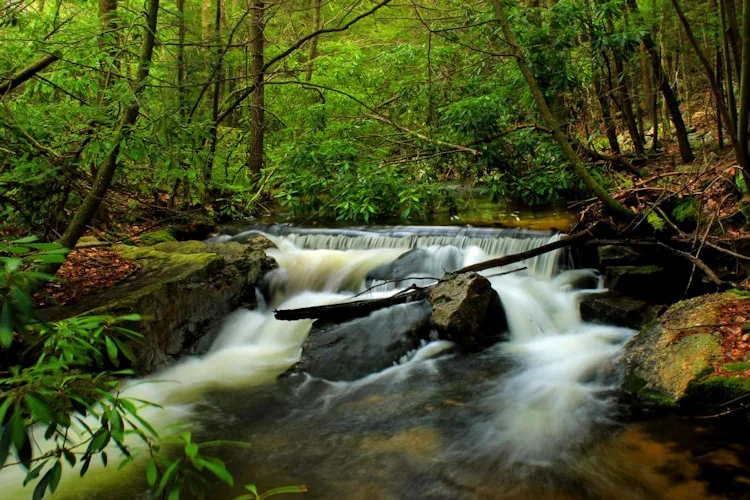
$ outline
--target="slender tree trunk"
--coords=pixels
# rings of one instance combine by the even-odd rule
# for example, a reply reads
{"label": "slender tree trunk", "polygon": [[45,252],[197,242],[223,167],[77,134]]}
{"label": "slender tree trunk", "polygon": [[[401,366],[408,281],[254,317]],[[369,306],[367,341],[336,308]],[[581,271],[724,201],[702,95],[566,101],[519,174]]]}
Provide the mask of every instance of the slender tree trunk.
{"label": "slender tree trunk", "polygon": [[[159,6],[159,0],[148,0],[142,50],[138,68],[134,91],[135,97],[125,110],[112,142],[113,146],[106,157],[103,167],[98,171],[91,189],[84,199],[81,206],[58,242],[66,248],[74,248],[76,244],[85,231],[87,226],[99,208],[116,172],[121,144],[128,139],[138,118],[139,112],[139,97],[145,87],[149,74],[153,53]],[[56,265],[55,270],[60,266]]]}
{"label": "slender tree trunk", "polygon": [[626,127],[632,140],[635,152],[640,155],[644,154],[644,148],[639,133],[628,86],[628,81],[621,56],[614,51],[612,52],[617,79],[616,92],[619,98],[621,111],[622,111]]}
{"label": "slender tree trunk", "polygon": [[251,20],[250,34],[251,40],[251,76],[254,87],[251,97],[251,123],[250,146],[248,154],[247,165],[249,173],[255,180],[259,178],[264,159],[264,131],[265,127],[264,104],[264,50],[265,46],[264,39],[264,0],[252,0],[251,8],[253,9]]}
{"label": "slender tree trunk", "polygon": [[222,0],[216,0],[214,27],[214,37],[216,65],[214,71],[211,73],[214,79],[213,85],[212,106],[212,124],[209,131],[209,149],[206,167],[204,173],[203,204],[207,203],[209,198],[210,186],[212,181],[215,158],[218,140],[218,119],[220,98],[221,94],[222,66],[221,28],[222,16]]}
{"label": "slender tree trunk", "polygon": [[[726,19],[727,15],[725,3],[733,0],[719,0],[722,40],[724,76],[725,85],[724,87],[726,95],[730,122],[727,123],[727,127],[737,129],[737,106],[734,88],[732,66],[731,62],[732,58],[732,54],[730,48],[730,41],[729,32]],[[719,108],[717,104],[717,112],[719,112]]]}
{"label": "slender tree trunk", "polygon": [[[653,75],[656,82],[660,90],[664,97],[666,108],[674,126],[682,161],[686,163],[692,162],[695,158],[690,145],[686,128],[680,108],[680,103],[670,83],[666,73],[662,65],[661,56],[650,34],[646,33],[642,39],[642,42],[650,56]],[[629,8],[633,13],[637,12],[637,6],[635,0],[628,0],[628,4]]]}
{"label": "slender tree trunk", "polygon": [[[318,49],[318,41],[319,37],[315,36],[310,41],[310,45],[305,76],[306,81],[311,81],[313,73],[313,60],[317,57]],[[314,0],[313,11],[313,19],[314,31],[318,31],[321,26],[321,19],[320,17],[322,0]]]}
{"label": "slender tree trunk", "polygon": [[187,112],[187,99],[185,83],[186,72],[185,53],[186,26],[185,21],[185,13],[184,4],[185,0],[177,0],[178,20],[178,42],[176,59],[177,71],[178,102],[180,114],[184,119]]}
{"label": "slender tree trunk", "polygon": [[738,128],[737,132],[739,145],[741,153],[746,162],[740,165],[743,167],[743,176],[748,190],[750,190],[750,155],[748,151],[748,115],[750,112],[750,0],[744,0],[743,5],[743,26],[742,49],[742,58],[740,82],[740,99],[738,115]]}
{"label": "slender tree trunk", "polygon": [[603,121],[610,147],[613,152],[617,154],[621,154],[614,120],[612,119],[609,99],[603,91],[600,78],[594,78],[594,90],[597,96],[598,101],[600,105]]}
{"label": "slender tree trunk", "polygon": [[[730,115],[726,105],[722,99],[715,74],[712,67],[705,54],[697,42],[690,25],[680,5],[678,0],[671,0],[691,45],[698,56],[709,80],[710,85],[723,119],[729,123]],[[750,186],[750,176],[748,172],[750,165],[750,159],[747,154],[747,112],[744,117],[745,128],[743,135],[744,141],[740,140],[738,131],[732,127],[729,128],[730,135],[735,153],[736,160],[741,170],[743,178],[747,186]],[[750,103],[750,73],[746,79],[741,77],[742,90],[748,84],[744,97],[745,108],[746,112]],[[743,25],[750,27],[750,0],[745,0],[744,9],[749,14],[744,20]],[[741,89],[740,104],[740,116],[738,117],[739,127],[742,127],[743,119],[742,112],[743,94]],[[748,48],[743,55],[750,58],[750,38],[745,38],[743,45]],[[743,64],[743,77],[745,70],[750,70],[750,64]]]}
{"label": "slender tree trunk", "polygon": [[624,220],[631,220],[635,214],[616,200],[595,180],[587,170],[581,159],[572,147],[553,116],[539,87],[535,78],[526,63],[521,50],[515,39],[510,26],[502,4],[502,0],[492,0],[496,16],[504,35],[505,40],[509,47],[525,80],[531,91],[540,113],[545,122],[552,132],[553,137],[558,143],[563,152],[570,162],[574,171],[584,183],[604,204],[617,217]]}
{"label": "slender tree trunk", "polygon": [[[726,31],[731,49],[732,55],[731,59],[733,59],[735,64],[735,71],[737,75],[741,75],[742,48],[740,33],[738,23],[738,18],[737,11],[734,0],[722,0],[726,11],[726,17],[728,25]],[[746,32],[743,36],[747,36]]]}

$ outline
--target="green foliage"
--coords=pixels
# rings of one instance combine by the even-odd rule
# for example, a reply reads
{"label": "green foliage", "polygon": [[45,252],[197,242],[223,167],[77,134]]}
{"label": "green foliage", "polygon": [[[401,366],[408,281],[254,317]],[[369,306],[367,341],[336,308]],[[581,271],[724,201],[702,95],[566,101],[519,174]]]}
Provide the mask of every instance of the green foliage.
{"label": "green foliage", "polygon": [[698,199],[690,197],[684,197],[678,201],[677,205],[673,209],[671,213],[676,222],[681,223],[689,222],[690,223],[694,223],[698,221],[700,206],[700,202]]}
{"label": "green foliage", "polygon": [[666,224],[663,218],[659,216],[656,212],[652,210],[647,214],[646,220],[651,227],[656,231],[664,231]]}

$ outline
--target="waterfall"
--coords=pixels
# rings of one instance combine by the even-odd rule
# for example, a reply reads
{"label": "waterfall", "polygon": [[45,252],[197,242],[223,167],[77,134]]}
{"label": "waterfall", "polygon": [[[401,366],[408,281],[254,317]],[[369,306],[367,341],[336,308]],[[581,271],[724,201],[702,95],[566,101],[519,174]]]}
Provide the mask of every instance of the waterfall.
{"label": "waterfall", "polygon": [[[215,237],[212,241],[238,241],[260,231],[274,241],[277,247],[266,252],[278,261],[280,268],[267,275],[270,303],[254,311],[238,310],[226,318],[210,350],[204,356],[187,358],[153,376],[124,383],[123,396],[143,399],[162,406],[145,408],[144,416],[161,432],[176,422],[190,423],[197,405],[208,394],[270,384],[301,356],[301,347],[310,330],[312,321],[281,322],[273,318],[273,308],[293,308],[327,304],[349,300],[384,280],[378,272],[397,271],[410,278],[439,277],[444,271],[538,247],[559,238],[551,233],[479,229],[402,227],[385,229],[305,230],[273,225]],[[478,389],[475,403],[482,408],[481,415],[466,424],[465,446],[473,453],[503,457],[508,463],[552,464],[585,438],[593,426],[613,416],[614,405],[606,394],[617,385],[605,368],[632,331],[581,322],[576,301],[582,292],[571,285],[583,272],[562,270],[568,265],[567,250],[559,249],[510,268],[527,267],[524,271],[500,276],[501,268],[484,271],[501,298],[509,324],[510,340],[493,348],[489,354],[512,360],[513,370],[500,380],[490,380]],[[451,345],[443,340],[425,344],[388,369],[354,382],[330,382],[324,398],[335,402],[339,396],[385,380],[407,381],[411,375],[430,378],[441,369],[434,356],[445,356]],[[121,472],[96,470],[95,464],[83,480],[73,473],[65,473],[57,498],[78,498],[105,485],[123,481],[124,474],[142,474],[143,462],[136,461]],[[31,491],[20,487],[24,473],[18,466],[0,471],[0,485],[8,498],[26,498]],[[393,286],[367,291],[369,297],[385,297],[408,285],[405,280]],[[422,252],[409,260],[404,253]],[[127,443],[137,447],[136,439]]]}

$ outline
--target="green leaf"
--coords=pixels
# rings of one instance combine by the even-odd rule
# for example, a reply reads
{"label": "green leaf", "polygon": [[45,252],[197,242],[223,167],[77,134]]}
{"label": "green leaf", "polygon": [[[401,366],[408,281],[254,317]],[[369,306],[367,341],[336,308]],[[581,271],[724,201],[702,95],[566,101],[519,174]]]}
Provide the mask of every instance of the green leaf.
{"label": "green leaf", "polygon": [[196,457],[198,453],[199,449],[199,445],[195,443],[187,443],[184,448],[185,454],[187,457],[192,459]]}
{"label": "green leaf", "polygon": [[134,353],[130,347],[125,343],[117,339],[113,339],[119,349],[127,359],[133,363],[135,363],[136,359]]}
{"label": "green leaf", "polygon": [[106,345],[107,353],[110,360],[116,367],[119,367],[118,350],[116,345],[113,340],[109,337],[105,337],[105,341]]}
{"label": "green leaf", "polygon": [[61,478],[62,468],[61,462],[58,460],[52,468],[50,472],[52,473],[52,477],[49,484],[50,493],[54,493],[58,486]]}
{"label": "green leaf", "polygon": [[7,349],[13,343],[13,321],[11,315],[10,305],[8,303],[4,303],[0,312],[0,344]]}
{"label": "green leaf", "polygon": [[148,484],[152,487],[155,485],[158,478],[158,471],[154,458],[150,459],[146,469],[146,475]]}
{"label": "green leaf", "polygon": [[226,468],[223,462],[222,462],[217,459],[214,461],[210,461],[206,460],[196,459],[201,465],[213,473],[216,477],[230,486],[233,486],[234,482],[233,476],[229,472]]}
{"label": "green leaf", "polygon": [[272,496],[284,494],[301,493],[307,492],[307,487],[304,485],[296,485],[294,486],[287,486],[275,488],[267,491],[260,495],[260,499],[264,499]]}
{"label": "green leaf", "polygon": [[170,478],[174,475],[181,460],[179,459],[170,464],[164,473],[161,479],[155,496],[159,496],[164,490],[169,482]]}
{"label": "green leaf", "polygon": [[53,422],[53,414],[49,407],[42,401],[33,395],[31,394],[25,394],[24,400],[31,415],[40,421],[47,424]]}
{"label": "green leaf", "polygon": [[65,449],[66,450],[63,450],[64,457],[71,467],[75,466],[77,460],[75,454],[73,453],[69,450]]}
{"label": "green leaf", "polygon": [[0,428],[0,467],[2,467],[5,463],[9,454],[12,440],[12,431],[10,425],[5,425]]}
{"label": "green leaf", "polygon": [[34,260],[39,262],[48,263],[64,263],[66,259],[66,255],[48,254],[42,254],[34,256]]}
{"label": "green leaf", "polygon": [[36,486],[33,493],[32,500],[40,500],[42,499],[47,488],[49,484],[52,479],[52,473],[51,475],[52,470],[50,469],[43,477]]}
{"label": "green leaf", "polygon": [[179,500],[179,488],[174,487],[170,492],[168,496],[168,500]]}

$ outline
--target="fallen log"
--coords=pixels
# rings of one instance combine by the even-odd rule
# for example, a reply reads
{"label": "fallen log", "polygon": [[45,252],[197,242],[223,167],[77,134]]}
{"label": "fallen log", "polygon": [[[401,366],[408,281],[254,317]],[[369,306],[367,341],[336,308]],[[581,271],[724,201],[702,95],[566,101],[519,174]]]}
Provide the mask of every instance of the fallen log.
{"label": "fallen log", "polygon": [[377,299],[363,300],[294,309],[275,310],[275,319],[285,321],[291,321],[305,319],[314,319],[328,321],[342,322],[366,316],[377,310],[395,305],[408,303],[424,299],[426,295],[426,288],[413,286],[400,293],[390,297]]}
{"label": "fallen log", "polygon": [[532,258],[570,245],[589,236],[589,231],[583,231],[569,235],[559,240],[528,251],[501,257],[482,262],[459,269],[448,274],[454,275],[464,273],[481,271],[497,267],[500,267]]}
{"label": "fallen log", "polygon": [[[379,299],[364,300],[294,309],[275,310],[275,319],[286,321],[306,319],[313,319],[325,321],[342,322],[368,315],[377,310],[395,305],[421,300],[427,297],[428,291],[433,285],[426,287],[418,287],[414,285],[393,296]],[[569,245],[590,235],[585,230],[571,235],[549,244],[524,252],[490,260],[462,268],[445,275],[450,278],[463,273],[475,272],[511,264],[538,256]]]}

